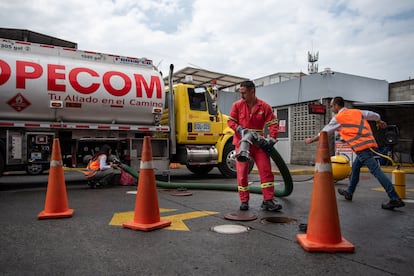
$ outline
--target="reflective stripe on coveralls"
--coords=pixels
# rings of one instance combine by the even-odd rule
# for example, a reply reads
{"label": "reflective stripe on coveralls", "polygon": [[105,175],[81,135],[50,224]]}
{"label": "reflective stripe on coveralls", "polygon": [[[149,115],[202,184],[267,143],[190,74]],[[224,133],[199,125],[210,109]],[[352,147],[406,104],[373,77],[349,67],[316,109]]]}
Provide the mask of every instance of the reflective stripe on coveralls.
{"label": "reflective stripe on coveralls", "polygon": [[274,187],[274,182],[268,182],[266,183],[262,183],[261,186],[262,189],[270,187]]}
{"label": "reflective stripe on coveralls", "polygon": [[246,187],[240,186],[238,186],[238,191],[245,191],[243,192],[248,191],[249,191],[249,186],[244,186]]}

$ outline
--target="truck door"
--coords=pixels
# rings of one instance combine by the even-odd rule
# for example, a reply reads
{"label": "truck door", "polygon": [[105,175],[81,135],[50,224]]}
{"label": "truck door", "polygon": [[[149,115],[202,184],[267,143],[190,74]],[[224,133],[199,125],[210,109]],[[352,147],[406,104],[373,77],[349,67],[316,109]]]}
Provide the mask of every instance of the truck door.
{"label": "truck door", "polygon": [[188,93],[189,109],[186,117],[187,135],[188,144],[215,144],[218,138],[218,136],[222,131],[222,124],[217,113],[217,109],[214,105],[207,91],[203,88],[194,88],[188,87]]}

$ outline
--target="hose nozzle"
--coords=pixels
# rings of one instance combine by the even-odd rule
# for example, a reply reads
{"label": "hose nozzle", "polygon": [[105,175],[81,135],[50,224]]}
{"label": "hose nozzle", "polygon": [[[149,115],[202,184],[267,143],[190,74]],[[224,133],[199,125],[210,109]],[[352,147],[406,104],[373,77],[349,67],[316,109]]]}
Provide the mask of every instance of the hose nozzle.
{"label": "hose nozzle", "polygon": [[235,155],[237,156],[236,157],[239,162],[249,162],[251,159],[249,150],[251,145],[257,140],[257,133],[249,131],[244,131],[243,134],[242,140],[240,140],[240,144],[239,153]]}

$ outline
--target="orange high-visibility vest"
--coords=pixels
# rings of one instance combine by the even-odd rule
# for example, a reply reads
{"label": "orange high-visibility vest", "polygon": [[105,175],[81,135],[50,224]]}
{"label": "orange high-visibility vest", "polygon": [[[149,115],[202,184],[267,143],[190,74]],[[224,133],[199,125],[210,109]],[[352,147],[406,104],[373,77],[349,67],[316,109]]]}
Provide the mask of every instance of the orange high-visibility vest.
{"label": "orange high-visibility vest", "polygon": [[346,109],[336,115],[335,117],[339,124],[341,124],[342,128],[338,130],[339,133],[346,143],[348,143],[355,152],[361,151],[370,148],[379,148],[372,133],[371,127],[368,122],[363,116],[362,112],[357,109]]}
{"label": "orange high-visibility vest", "polygon": [[94,160],[91,159],[88,164],[87,169],[86,173],[85,171],[85,175],[88,179],[89,178],[95,175],[98,170],[99,172],[100,168],[100,161],[101,157],[105,154],[101,154]]}

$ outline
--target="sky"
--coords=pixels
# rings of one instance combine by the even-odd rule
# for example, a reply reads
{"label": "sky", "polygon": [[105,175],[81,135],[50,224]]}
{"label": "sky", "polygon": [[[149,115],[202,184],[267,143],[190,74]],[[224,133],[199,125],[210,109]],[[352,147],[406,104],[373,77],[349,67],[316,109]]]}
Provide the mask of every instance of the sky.
{"label": "sky", "polygon": [[171,63],[176,71],[189,66],[222,73],[253,79],[281,72],[299,72],[308,73],[308,52],[319,53],[318,66],[320,72],[329,67],[333,71],[393,82],[414,78],[414,0],[291,0],[287,1],[277,0],[119,0],[15,0],[0,2],[0,27],[30,30],[78,43],[78,49],[126,56],[150,58],[166,76]]}

